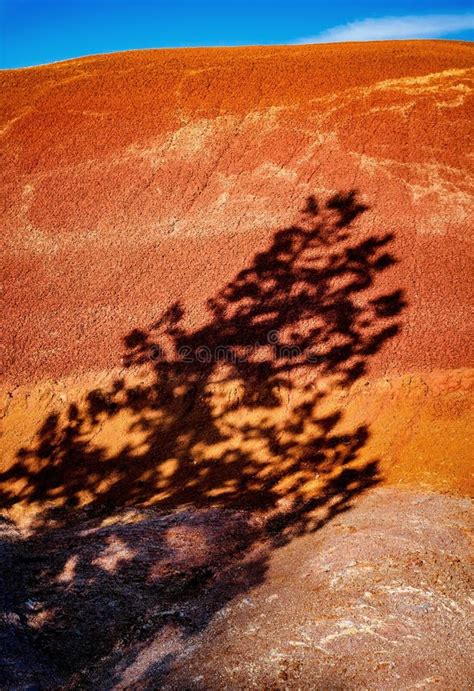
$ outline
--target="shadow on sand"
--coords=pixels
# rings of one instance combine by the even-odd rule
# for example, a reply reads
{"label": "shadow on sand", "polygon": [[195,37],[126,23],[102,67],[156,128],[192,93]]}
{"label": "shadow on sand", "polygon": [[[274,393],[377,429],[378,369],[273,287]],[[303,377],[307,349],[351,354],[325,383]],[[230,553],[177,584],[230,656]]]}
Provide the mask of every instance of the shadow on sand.
{"label": "shadow on sand", "polygon": [[[362,462],[359,456],[371,433],[366,425],[347,431],[342,410],[329,403],[325,381],[333,388],[349,386],[366,372],[368,360],[399,330],[398,317],[405,304],[402,291],[376,294],[376,278],[397,262],[390,250],[392,234],[362,234],[351,226],[368,209],[353,192],[337,194],[323,203],[310,196],[298,224],[276,232],[267,251],[260,253],[208,303],[208,321],[198,329],[186,329],[184,306],[175,303],[147,330],[135,330],[124,338],[126,374],[107,387],[91,391],[84,401],[46,419],[30,448],[20,449],[15,465],[0,476],[0,502],[7,509],[19,501],[38,510],[38,529],[25,541],[23,564],[30,601],[23,609],[35,647],[50,661],[60,680],[73,686],[110,688],[121,681],[152,639],[175,634],[181,641],[204,629],[214,615],[231,599],[263,581],[271,552],[293,538],[318,529],[379,480],[378,461]],[[169,652],[141,671],[144,686],[162,683],[175,654]]]}

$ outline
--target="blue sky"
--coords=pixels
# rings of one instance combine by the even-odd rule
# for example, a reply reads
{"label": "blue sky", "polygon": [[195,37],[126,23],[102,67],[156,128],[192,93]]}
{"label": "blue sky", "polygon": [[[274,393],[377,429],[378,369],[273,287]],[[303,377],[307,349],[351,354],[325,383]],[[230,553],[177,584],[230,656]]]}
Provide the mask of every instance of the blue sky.
{"label": "blue sky", "polygon": [[283,44],[307,42],[328,42],[350,40],[379,40],[393,38],[443,38],[474,40],[474,0],[448,0],[380,2],[369,0],[341,0],[337,2],[309,0],[39,0],[0,0],[0,68],[8,68],[35,65],[91,54],[141,48]]}

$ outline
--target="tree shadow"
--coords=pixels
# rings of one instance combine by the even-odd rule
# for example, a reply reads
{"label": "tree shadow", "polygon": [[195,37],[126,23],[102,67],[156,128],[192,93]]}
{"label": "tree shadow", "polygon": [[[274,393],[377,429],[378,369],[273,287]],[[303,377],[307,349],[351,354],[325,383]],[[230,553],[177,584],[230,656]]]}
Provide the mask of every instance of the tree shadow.
{"label": "tree shadow", "polygon": [[[185,328],[185,308],[177,302],[145,330],[135,329],[124,338],[126,374],[107,387],[91,391],[83,402],[70,405],[66,414],[53,413],[44,421],[32,446],[19,450],[16,464],[0,476],[0,501],[7,510],[18,502],[37,509],[37,528],[25,545],[25,568],[33,605],[27,617],[35,644],[51,661],[57,672],[73,686],[97,686],[103,657],[116,661],[115,684],[126,667],[138,659],[140,647],[164,632],[177,631],[181,640],[203,629],[226,602],[263,581],[271,551],[294,538],[313,531],[351,505],[355,498],[379,481],[378,461],[361,462],[360,454],[371,433],[366,425],[347,430],[342,407],[333,402],[327,390],[349,386],[366,372],[368,362],[399,329],[397,318],[405,304],[402,290],[377,295],[375,278],[397,262],[390,250],[393,234],[362,235],[351,226],[368,209],[352,191],[335,195],[323,203],[310,196],[298,224],[276,232],[267,251],[255,255],[251,263],[208,302],[208,320],[197,329]],[[162,680],[173,655],[168,654],[145,673]]]}

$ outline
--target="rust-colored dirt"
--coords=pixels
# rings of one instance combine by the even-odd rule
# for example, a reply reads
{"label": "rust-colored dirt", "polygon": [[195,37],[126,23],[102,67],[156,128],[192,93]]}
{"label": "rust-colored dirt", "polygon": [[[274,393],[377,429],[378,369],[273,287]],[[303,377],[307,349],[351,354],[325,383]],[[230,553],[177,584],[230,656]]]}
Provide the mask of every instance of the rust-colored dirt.
{"label": "rust-colored dirt", "polygon": [[472,47],[461,43],[417,42],[338,46],[142,52],[90,58],[2,74],[3,128],[2,199],[5,205],[3,222],[4,376],[15,385],[74,372],[120,365],[120,339],[133,327],[151,323],[160,311],[181,298],[187,306],[189,327],[203,320],[205,303],[260,250],[264,249],[275,230],[295,222],[308,194],[326,195],[357,188],[370,209],[363,219],[366,231],[392,232],[399,264],[383,283],[411,290],[404,316],[405,329],[370,366],[376,373],[465,366],[472,335],[469,331],[472,290],[469,236],[473,187],[470,158],[472,111]]}
{"label": "rust-colored dirt", "polygon": [[[6,677],[45,688],[157,688],[363,688],[469,688],[467,571],[465,538],[472,490],[473,292],[472,218],[474,183],[471,152],[474,72],[472,47],[467,43],[422,41],[315,46],[147,51],[94,57],[0,74],[2,94],[0,201],[2,208],[2,416],[0,500],[5,522],[4,558],[11,566],[5,602]],[[306,577],[318,559],[347,550],[350,564]],[[366,593],[351,578],[367,573]],[[381,533],[365,528],[373,518]],[[452,566],[452,584],[442,580]]]}

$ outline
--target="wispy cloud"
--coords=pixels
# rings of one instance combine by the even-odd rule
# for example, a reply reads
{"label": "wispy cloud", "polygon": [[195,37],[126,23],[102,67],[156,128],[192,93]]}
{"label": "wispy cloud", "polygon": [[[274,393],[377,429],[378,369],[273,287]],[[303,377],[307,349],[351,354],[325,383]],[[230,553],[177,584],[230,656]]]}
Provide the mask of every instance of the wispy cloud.
{"label": "wispy cloud", "polygon": [[438,38],[462,31],[474,29],[474,13],[467,14],[444,14],[420,16],[413,15],[396,17],[368,18],[360,21],[356,21],[334,27],[324,31],[317,35],[300,39],[295,43],[319,43],[402,39],[427,38]]}

